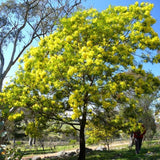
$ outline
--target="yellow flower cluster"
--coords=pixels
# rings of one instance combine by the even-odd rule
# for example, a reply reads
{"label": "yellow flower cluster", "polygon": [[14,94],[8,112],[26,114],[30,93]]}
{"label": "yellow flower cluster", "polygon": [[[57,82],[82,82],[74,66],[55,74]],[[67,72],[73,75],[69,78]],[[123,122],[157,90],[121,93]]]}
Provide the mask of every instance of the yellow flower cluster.
{"label": "yellow flower cluster", "polygon": [[40,105],[39,104],[35,104],[32,106],[33,110],[37,110],[41,109]]}
{"label": "yellow flower cluster", "polygon": [[120,83],[121,88],[124,89],[125,89],[126,86],[126,82],[122,81]]}
{"label": "yellow flower cluster", "polygon": [[22,110],[20,113],[16,113],[12,115],[9,115],[8,120],[10,121],[14,121],[21,120],[24,114],[24,112]]}
{"label": "yellow flower cluster", "polygon": [[70,66],[68,72],[67,71],[68,76],[71,76],[75,73],[77,73],[77,68],[75,67]]}
{"label": "yellow flower cluster", "polygon": [[111,93],[114,94],[117,90],[117,84],[115,82],[112,82],[108,83],[108,86]]}

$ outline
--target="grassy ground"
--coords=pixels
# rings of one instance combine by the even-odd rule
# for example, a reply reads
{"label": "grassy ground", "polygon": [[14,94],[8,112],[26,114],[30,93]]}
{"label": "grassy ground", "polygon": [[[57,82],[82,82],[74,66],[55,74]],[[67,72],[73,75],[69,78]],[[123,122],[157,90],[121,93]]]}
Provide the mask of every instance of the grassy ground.
{"label": "grassy ground", "polygon": [[[122,145],[122,143],[117,146],[113,146],[110,151],[93,151],[89,153],[87,153],[86,158],[86,160],[160,160],[160,143],[157,141],[150,141],[146,142],[143,142],[142,147],[140,154],[136,155],[135,152],[135,147],[134,147],[131,149],[129,149],[127,144]],[[77,148],[77,146],[73,147],[72,145],[70,146],[62,146],[56,147],[56,150],[52,151],[48,149],[48,151],[45,147],[45,151],[39,150],[35,150],[25,151],[23,152],[26,156],[30,154],[42,154],[52,152],[52,153],[55,152],[64,150],[66,151],[68,150]],[[76,155],[75,157],[67,158],[69,159],[65,158],[65,160],[77,160],[78,157]]]}
{"label": "grassy ground", "polygon": [[34,147],[30,149],[22,149],[24,148],[20,149],[23,151],[24,155],[39,154],[40,154],[55,153],[60,151],[64,151],[76,149],[78,148],[78,145],[72,146],[74,145],[70,145],[66,146],[56,146],[56,148],[55,149],[45,148],[45,150],[44,150],[41,148],[34,148]]}
{"label": "grassy ground", "polygon": [[[134,147],[130,150],[127,148],[117,150],[105,151],[94,151],[90,153],[87,154],[86,159],[87,160],[160,160],[160,144],[154,143],[144,143],[141,150],[140,154],[137,155],[136,156]],[[77,157],[71,157],[73,158],[69,158],[68,160],[77,160]]]}
{"label": "grassy ground", "polygon": [[[160,160],[160,150],[158,145],[157,147],[154,147],[150,148],[150,150],[148,153],[148,149],[142,149],[141,153],[137,155],[136,155],[134,150],[128,150],[124,149],[120,150],[104,151],[94,151],[91,153],[87,154],[86,159],[87,160]],[[69,158],[68,160],[77,160],[77,157],[71,157],[73,158]]]}
{"label": "grassy ground", "polygon": [[[51,150],[51,148],[46,148],[46,146],[44,151],[41,147],[36,148],[38,147],[32,147],[27,149],[22,146],[18,148],[23,152],[25,158],[26,157],[32,155],[46,154],[59,152],[60,151],[64,151],[75,150],[79,148],[79,147],[78,143],[77,145],[71,145],[57,146]],[[117,141],[113,142],[110,146],[111,151],[113,149],[127,148],[127,147],[129,143],[129,141]],[[92,146],[94,145],[90,146],[85,146],[88,148],[92,148],[93,150],[98,147],[97,146],[97,145]]]}
{"label": "grassy ground", "polygon": [[[159,142],[155,141],[148,141],[143,143],[142,148],[140,154],[136,155],[135,152],[135,147],[134,147],[131,149],[128,148],[127,145],[124,145],[121,150],[116,147],[116,149],[112,149],[109,151],[93,151],[89,153],[87,153],[86,158],[86,160],[160,160],[160,146]],[[66,157],[65,160],[77,160],[78,157],[76,156],[67,159]],[[123,148],[124,147],[126,148]]]}

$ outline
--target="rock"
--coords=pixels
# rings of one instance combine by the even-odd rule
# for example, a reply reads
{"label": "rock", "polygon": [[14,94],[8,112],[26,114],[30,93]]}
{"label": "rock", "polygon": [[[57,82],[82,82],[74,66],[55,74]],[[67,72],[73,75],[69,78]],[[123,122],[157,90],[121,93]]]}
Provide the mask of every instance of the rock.
{"label": "rock", "polygon": [[80,151],[80,149],[76,149],[76,153],[79,153]]}
{"label": "rock", "polygon": [[99,151],[103,151],[107,150],[106,147],[98,146],[100,147],[98,147],[94,150]]}
{"label": "rock", "polygon": [[41,157],[36,157],[38,156],[34,157],[33,156],[32,160],[41,160]]}
{"label": "rock", "polygon": [[86,153],[92,152],[92,149],[88,148],[84,149],[86,150]]}
{"label": "rock", "polygon": [[61,151],[57,153],[57,157],[65,157],[67,153],[65,151]]}
{"label": "rock", "polygon": [[148,152],[145,154],[150,156],[153,155],[153,152],[148,151]]}
{"label": "rock", "polygon": [[103,147],[103,151],[107,151],[107,148],[105,147]]}
{"label": "rock", "polygon": [[72,157],[72,156],[76,155],[76,152],[68,152],[67,155],[68,157]]}
{"label": "rock", "polygon": [[56,156],[48,156],[50,157],[46,157],[42,160],[58,160],[60,158]]}

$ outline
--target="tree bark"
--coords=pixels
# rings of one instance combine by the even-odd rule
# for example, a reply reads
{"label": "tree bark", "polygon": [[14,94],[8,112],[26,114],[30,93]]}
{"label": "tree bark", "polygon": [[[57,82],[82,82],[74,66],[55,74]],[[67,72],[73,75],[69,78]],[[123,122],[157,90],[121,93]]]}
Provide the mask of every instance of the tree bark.
{"label": "tree bark", "polygon": [[80,151],[79,155],[78,160],[85,160],[85,136],[84,131],[85,127],[86,126],[82,125],[80,127]]}
{"label": "tree bark", "polygon": [[80,125],[80,151],[79,155],[78,160],[85,160],[86,153],[85,148],[85,132],[86,118],[86,112],[84,108],[84,111]]}
{"label": "tree bark", "polygon": [[13,138],[13,148],[15,148],[16,142],[15,135]]}
{"label": "tree bark", "polygon": [[[0,77],[0,92],[2,92],[2,86],[3,86],[3,79]],[[1,75],[0,75],[1,76]]]}
{"label": "tree bark", "polygon": [[1,43],[0,45],[0,92],[2,92],[3,78],[4,80],[3,75],[4,60],[4,57],[2,53]]}
{"label": "tree bark", "polygon": [[33,144],[33,139],[30,135],[29,137],[29,146],[32,146]]}

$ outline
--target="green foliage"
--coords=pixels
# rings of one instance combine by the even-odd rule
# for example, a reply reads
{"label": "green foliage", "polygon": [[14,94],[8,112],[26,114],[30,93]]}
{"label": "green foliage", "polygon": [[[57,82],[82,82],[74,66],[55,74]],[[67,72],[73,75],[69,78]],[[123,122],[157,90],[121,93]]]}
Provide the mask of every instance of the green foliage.
{"label": "green foliage", "polygon": [[71,139],[69,143],[69,144],[74,145],[76,144],[77,140]]}
{"label": "green foliage", "polygon": [[7,148],[4,150],[1,146],[0,148],[0,159],[3,160],[17,160],[18,158],[18,160],[22,158],[23,156],[23,152],[19,149],[13,148],[15,149]]}
{"label": "green foliage", "polygon": [[109,141],[113,138],[118,137],[120,132],[119,132],[122,128],[123,125],[121,121],[122,121],[122,117],[121,119],[118,115],[120,114],[112,107],[108,107],[107,109],[99,111],[98,110],[89,123],[88,121],[88,124],[86,128],[86,135],[88,135],[87,142],[88,144],[92,144],[97,143],[102,140],[105,144],[109,144]]}
{"label": "green foliage", "polygon": [[0,159],[3,160],[5,159],[5,151],[1,145],[0,147]]}
{"label": "green foliage", "polygon": [[[4,131],[3,127],[4,129],[4,123],[2,120],[0,123],[0,143],[1,141],[0,146],[0,159],[2,159],[3,160],[5,156],[5,150],[3,145],[5,144],[1,142],[4,142],[2,141],[5,137],[6,135],[6,131]],[[1,121],[1,116],[2,116],[0,111],[0,119]]]}
{"label": "green foliage", "polygon": [[8,150],[7,148],[5,155],[5,159],[10,160],[17,160],[18,158],[18,160],[22,158],[24,153],[19,149],[14,149],[16,148],[13,149],[9,148]]}

